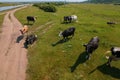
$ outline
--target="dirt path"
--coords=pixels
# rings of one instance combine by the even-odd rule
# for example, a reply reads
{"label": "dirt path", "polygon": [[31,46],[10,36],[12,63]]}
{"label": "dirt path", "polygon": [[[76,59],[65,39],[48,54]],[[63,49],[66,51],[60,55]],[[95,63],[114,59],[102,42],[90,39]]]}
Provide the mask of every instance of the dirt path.
{"label": "dirt path", "polygon": [[17,38],[20,36],[20,32],[18,31],[22,28],[22,24],[14,17],[15,10],[16,11],[20,9],[22,8],[17,8],[19,9],[15,9],[7,12],[4,18],[3,24],[2,27],[2,33],[0,35],[0,46],[1,44],[0,49],[0,80],[25,80],[26,76],[27,59],[27,51],[24,47],[23,49],[24,46],[23,45],[24,41],[22,40],[18,43],[16,43]]}

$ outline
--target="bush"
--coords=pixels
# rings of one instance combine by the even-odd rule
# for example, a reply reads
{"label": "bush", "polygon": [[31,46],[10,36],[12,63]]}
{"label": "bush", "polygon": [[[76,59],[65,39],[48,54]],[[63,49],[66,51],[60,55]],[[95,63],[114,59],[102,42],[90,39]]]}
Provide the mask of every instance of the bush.
{"label": "bush", "polygon": [[32,5],[38,7],[46,12],[56,12],[57,10],[55,6],[51,4],[47,4],[43,3],[44,4],[36,4]]}
{"label": "bush", "polygon": [[42,6],[38,7],[46,12],[56,12],[56,7],[52,5],[44,5]]}

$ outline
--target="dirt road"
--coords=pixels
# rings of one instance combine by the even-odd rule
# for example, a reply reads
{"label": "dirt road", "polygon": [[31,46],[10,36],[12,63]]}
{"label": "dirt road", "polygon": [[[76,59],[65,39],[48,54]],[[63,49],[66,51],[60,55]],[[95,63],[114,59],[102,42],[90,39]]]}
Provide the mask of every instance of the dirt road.
{"label": "dirt road", "polygon": [[17,8],[19,9],[15,9],[7,12],[4,18],[4,19],[2,27],[2,33],[0,33],[0,80],[25,80],[26,76],[27,59],[27,51],[24,47],[23,45],[24,41],[25,40],[21,40],[18,44],[16,41],[20,35],[19,29],[20,30],[22,28],[22,24],[16,19],[14,15],[15,11],[19,10],[20,9],[22,8]]}

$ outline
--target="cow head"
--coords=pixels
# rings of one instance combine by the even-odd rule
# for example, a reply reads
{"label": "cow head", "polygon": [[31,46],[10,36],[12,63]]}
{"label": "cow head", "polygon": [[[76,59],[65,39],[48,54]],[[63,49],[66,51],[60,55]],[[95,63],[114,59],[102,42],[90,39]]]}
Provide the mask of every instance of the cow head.
{"label": "cow head", "polygon": [[34,18],[35,22],[37,20],[37,16],[35,16]]}
{"label": "cow head", "polygon": [[62,31],[60,31],[59,36],[60,37],[64,36],[62,35]]}

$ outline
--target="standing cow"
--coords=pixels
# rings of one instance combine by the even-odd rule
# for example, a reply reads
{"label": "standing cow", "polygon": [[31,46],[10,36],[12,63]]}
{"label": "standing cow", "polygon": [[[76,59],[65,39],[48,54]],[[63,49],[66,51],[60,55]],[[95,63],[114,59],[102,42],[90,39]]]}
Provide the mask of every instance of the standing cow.
{"label": "standing cow", "polygon": [[112,54],[109,58],[108,56],[108,60],[107,65],[111,66],[110,62],[111,63],[113,61],[115,61],[120,60],[120,47],[112,47],[110,51]]}
{"label": "standing cow", "polygon": [[64,22],[67,23],[71,23],[72,21],[76,21],[77,20],[77,16],[76,15],[73,15],[69,16],[64,16]]}
{"label": "standing cow", "polygon": [[62,32],[62,30],[59,34],[59,36],[63,36],[64,39],[68,38],[68,36],[72,36],[70,35],[74,36],[75,28],[76,27],[71,27],[67,29]]}
{"label": "standing cow", "polygon": [[37,17],[31,16],[27,16],[28,25],[31,20],[33,23],[36,21]]}
{"label": "standing cow", "polygon": [[84,45],[86,49],[85,49],[87,54],[86,59],[90,59],[90,57],[93,51],[95,51],[98,47],[99,43],[99,39],[96,35],[96,37],[94,37],[87,43],[89,44],[84,44],[83,47]]}

